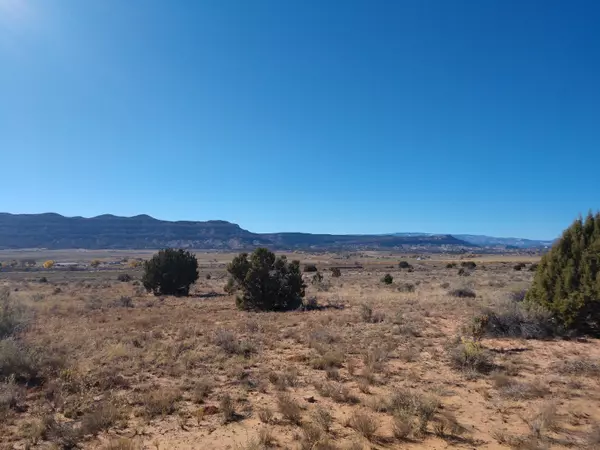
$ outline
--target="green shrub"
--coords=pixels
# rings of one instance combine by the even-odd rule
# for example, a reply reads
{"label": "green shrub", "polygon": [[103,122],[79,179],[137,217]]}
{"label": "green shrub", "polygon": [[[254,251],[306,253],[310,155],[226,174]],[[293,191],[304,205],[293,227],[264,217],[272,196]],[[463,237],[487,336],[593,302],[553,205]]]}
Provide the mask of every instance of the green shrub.
{"label": "green shrub", "polygon": [[559,323],[569,330],[596,334],[600,332],[600,212],[594,216],[590,213],[584,221],[580,218],[564,231],[561,238],[542,259],[535,274],[532,286],[527,292],[526,301],[530,304],[540,305],[551,312]]}
{"label": "green shrub", "polygon": [[119,274],[117,278],[118,281],[123,282],[128,282],[132,280],[132,278],[129,274],[125,273],[123,274]]}
{"label": "green shrub", "polygon": [[400,261],[398,265],[399,268],[402,269],[409,269],[413,267],[406,261]]}
{"label": "green shrub", "polygon": [[473,298],[477,297],[475,291],[468,287],[459,287],[461,288],[456,288],[450,291],[449,290],[449,295],[460,298]]}
{"label": "green shrub", "polygon": [[468,339],[462,339],[457,345],[449,348],[448,351],[449,353],[451,366],[455,369],[470,372],[485,373],[489,373],[494,367],[492,355],[479,342]]}
{"label": "green shrub", "polygon": [[319,271],[318,270],[315,264],[305,264],[304,267],[303,271],[306,273],[315,272]]}
{"label": "green shrub", "polygon": [[526,267],[526,264],[522,263],[519,263],[512,267],[516,271],[520,271]]}
{"label": "green shrub", "polygon": [[393,277],[388,273],[381,278],[381,282],[382,282],[385,284],[389,285],[393,283]]}
{"label": "green shrub", "polygon": [[449,269],[456,268],[457,264],[455,262],[451,262],[446,264],[446,268]]}
{"label": "green shrub", "polygon": [[464,261],[462,262],[461,263],[461,267],[471,270],[474,270],[476,267],[477,266],[475,262],[471,261]]}
{"label": "green shrub", "polygon": [[305,294],[305,285],[302,278],[299,261],[288,262],[285,256],[276,257],[274,253],[265,248],[258,248],[249,257],[247,253],[241,253],[228,265],[227,270],[231,276],[227,288],[229,292],[241,291],[236,300],[238,308],[246,310],[275,311],[295,310],[302,306],[302,300]]}
{"label": "green shrub", "polygon": [[147,291],[151,291],[156,295],[166,295],[187,296],[191,285],[198,279],[198,263],[196,257],[188,251],[171,249],[165,249],[160,251],[149,260],[144,263],[144,273],[142,282]]}
{"label": "green shrub", "polygon": [[335,267],[334,267],[332,268],[331,269],[332,277],[334,277],[336,278],[341,276],[341,270],[339,268]]}

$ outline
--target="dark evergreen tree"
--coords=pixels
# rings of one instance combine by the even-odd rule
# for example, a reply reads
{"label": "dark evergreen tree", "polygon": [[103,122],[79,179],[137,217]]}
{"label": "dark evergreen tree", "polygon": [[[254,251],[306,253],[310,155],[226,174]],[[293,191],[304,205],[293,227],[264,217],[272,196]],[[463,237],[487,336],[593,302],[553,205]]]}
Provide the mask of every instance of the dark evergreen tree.
{"label": "dark evergreen tree", "polygon": [[550,311],[561,325],[572,330],[597,334],[600,329],[600,212],[594,216],[591,212],[584,221],[580,218],[564,231],[561,238],[542,259],[537,268],[533,283],[525,298],[529,303],[541,305]]}
{"label": "dark evergreen tree", "polygon": [[274,253],[265,248],[258,248],[248,257],[248,253],[241,253],[228,265],[227,270],[231,276],[226,287],[228,292],[240,291],[236,299],[237,308],[247,310],[274,311],[284,311],[298,309],[302,304],[302,300],[305,294],[305,285],[302,279],[299,261],[288,262],[285,256],[276,257]]}
{"label": "dark evergreen tree", "polygon": [[393,283],[393,278],[390,273],[386,274],[381,278],[381,282],[385,283],[383,284],[388,284],[388,285]]}
{"label": "dark evergreen tree", "polygon": [[306,273],[313,272],[317,272],[318,270],[317,266],[314,264],[305,264],[304,268],[304,272]]}
{"label": "dark evergreen tree", "polygon": [[199,278],[198,267],[198,263],[196,257],[188,251],[171,249],[165,249],[160,251],[149,260],[144,263],[144,274],[142,280],[143,285],[148,291],[152,291],[156,295],[165,295],[188,296],[190,287]]}

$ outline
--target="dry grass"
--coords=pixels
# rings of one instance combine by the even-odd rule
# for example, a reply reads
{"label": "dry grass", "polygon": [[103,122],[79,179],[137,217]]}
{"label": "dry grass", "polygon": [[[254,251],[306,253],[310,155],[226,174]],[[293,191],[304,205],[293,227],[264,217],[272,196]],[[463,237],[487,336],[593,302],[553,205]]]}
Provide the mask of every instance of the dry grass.
{"label": "dry grass", "polygon": [[139,442],[131,439],[125,438],[120,438],[118,439],[114,439],[110,441],[106,444],[102,446],[101,450],[141,450],[142,446]]}
{"label": "dry grass", "polygon": [[177,403],[181,396],[180,392],[178,390],[167,388],[158,388],[160,389],[150,391],[143,394],[140,400],[143,406],[144,415],[150,419],[160,416],[165,416],[174,413],[177,409]]}
{"label": "dry grass", "polygon": [[[591,338],[584,341],[551,338],[543,312],[525,311],[511,300],[512,293],[526,289],[533,274],[527,270],[513,271],[514,261],[468,258],[479,262],[466,279],[445,266],[461,259],[422,254],[422,259],[372,252],[352,255],[309,255],[326,277],[318,286],[309,283],[307,297],[316,298],[319,308],[291,313],[255,313],[236,310],[233,296],[223,295],[225,265],[233,255],[201,254],[201,277],[189,298],[153,297],[131,282],[116,281],[123,272],[139,280],[139,269],[121,268],[91,272],[44,271],[2,273],[3,294],[0,298],[0,329],[8,330],[0,340],[0,448],[180,449],[203,448],[283,448],[328,449],[441,448],[596,448],[600,439],[594,424],[600,423],[599,342]],[[477,297],[454,297],[447,292],[454,286],[467,286]],[[488,314],[489,321],[479,333],[472,318]],[[338,279],[330,276],[332,266],[348,267]],[[379,280],[389,271],[395,284],[386,287]],[[413,268],[411,272],[397,268],[399,260],[407,260]],[[70,258],[87,258],[75,253]]]}
{"label": "dry grass", "polygon": [[558,425],[557,406],[556,401],[550,401],[541,405],[538,411],[533,416],[526,420],[527,423],[533,436],[538,439],[542,438],[548,431],[555,431]]}
{"label": "dry grass", "polygon": [[193,402],[198,404],[203,403],[207,396],[212,392],[213,388],[213,384],[210,380],[202,379],[194,383],[192,391],[192,398]]}
{"label": "dry grass", "polygon": [[319,406],[313,413],[313,421],[324,431],[329,433],[331,426],[333,422],[333,417],[330,412],[325,409]]}
{"label": "dry grass", "polygon": [[396,412],[393,418],[392,430],[394,438],[401,441],[405,440],[414,432],[415,428],[415,423],[413,417],[409,413],[405,412]]}
{"label": "dry grass", "polygon": [[600,424],[594,424],[586,438],[586,443],[588,447],[593,449],[600,448]]}
{"label": "dry grass", "polygon": [[122,417],[122,412],[119,407],[111,402],[103,402],[95,407],[82,417],[81,428],[81,432],[85,435],[90,434],[95,435],[102,431],[110,429],[118,424]]}
{"label": "dry grass", "polygon": [[595,361],[588,358],[575,358],[558,362],[554,366],[555,370],[562,375],[584,376],[589,377],[600,377],[600,361]]}
{"label": "dry grass", "polygon": [[351,392],[349,388],[341,383],[335,382],[326,382],[322,383],[317,383],[315,387],[319,394],[327,398],[331,398],[334,402],[339,403],[343,403],[354,404],[359,402],[359,399]]}
{"label": "dry grass", "polygon": [[352,428],[363,436],[370,441],[374,440],[375,434],[379,427],[379,425],[374,415],[362,410],[357,410],[359,411],[355,411],[348,421],[348,426]]}
{"label": "dry grass", "polygon": [[264,407],[259,410],[258,414],[260,421],[266,424],[268,424],[272,422],[273,421],[274,413],[272,409],[268,407]]}
{"label": "dry grass", "polygon": [[401,389],[395,391],[384,406],[385,410],[398,419],[405,419],[409,421],[413,418],[416,420],[417,428],[413,424],[413,431],[416,430],[421,433],[425,432],[429,423],[433,418],[440,404],[437,398],[407,389]]}
{"label": "dry grass", "polygon": [[537,398],[542,398],[549,394],[550,390],[546,383],[543,380],[537,379],[530,382],[522,382],[502,374],[492,374],[491,378],[494,382],[496,388],[501,396],[512,399],[529,400]]}
{"label": "dry grass", "polygon": [[330,350],[325,350],[324,353],[314,358],[311,362],[311,368],[319,370],[326,370],[331,369],[338,368],[342,367],[344,360],[344,356],[341,352],[337,350],[332,349]]}
{"label": "dry grass", "polygon": [[230,395],[226,392],[221,398],[219,405],[222,417],[222,422],[225,424],[234,421],[236,417],[235,408],[233,400]]}
{"label": "dry grass", "polygon": [[294,398],[287,394],[279,394],[277,397],[277,403],[278,409],[281,414],[285,420],[295,425],[300,425],[302,418],[302,410],[298,403]]}

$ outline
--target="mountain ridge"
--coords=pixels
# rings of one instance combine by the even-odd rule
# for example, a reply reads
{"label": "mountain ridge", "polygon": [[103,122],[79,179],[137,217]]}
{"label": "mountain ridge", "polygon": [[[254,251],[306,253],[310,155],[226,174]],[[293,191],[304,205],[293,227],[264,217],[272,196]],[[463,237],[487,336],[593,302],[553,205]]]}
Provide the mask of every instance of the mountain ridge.
{"label": "mountain ridge", "polygon": [[[508,248],[520,248],[524,249],[531,248],[536,248],[551,247],[555,240],[532,239],[509,237],[496,237],[484,235],[468,234],[451,234],[456,238],[470,243],[479,246],[491,247],[496,246],[504,246]],[[410,232],[401,232],[399,233],[393,233],[394,236],[413,236],[430,236],[430,233]]]}
{"label": "mountain ridge", "polygon": [[106,214],[88,218],[82,217],[66,217],[56,213],[26,214],[0,213],[0,249],[44,248],[55,249],[79,248],[88,249],[154,249],[164,247],[176,247],[217,250],[234,250],[266,246],[276,249],[347,250],[389,249],[393,248],[452,251],[477,247],[450,235],[434,235],[405,237],[389,235],[346,235],[299,233],[254,233],[242,228],[237,224],[221,220],[197,221],[165,221],[143,214],[130,217],[124,217]]}

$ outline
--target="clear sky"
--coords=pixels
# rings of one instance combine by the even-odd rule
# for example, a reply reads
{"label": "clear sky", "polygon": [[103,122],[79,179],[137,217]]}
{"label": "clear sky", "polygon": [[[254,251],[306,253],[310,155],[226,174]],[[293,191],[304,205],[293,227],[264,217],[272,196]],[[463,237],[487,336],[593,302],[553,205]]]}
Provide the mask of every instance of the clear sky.
{"label": "clear sky", "polygon": [[0,0],[0,211],[19,213],[57,212],[65,215],[148,214],[162,219],[229,220],[255,232],[292,231],[343,233],[376,233],[410,231],[484,234],[552,239],[579,214],[600,208],[600,2],[595,0],[345,1],[329,0],[176,1],[166,0]]}

